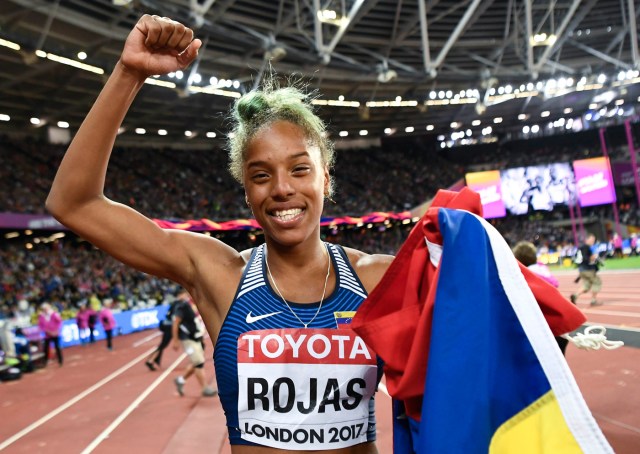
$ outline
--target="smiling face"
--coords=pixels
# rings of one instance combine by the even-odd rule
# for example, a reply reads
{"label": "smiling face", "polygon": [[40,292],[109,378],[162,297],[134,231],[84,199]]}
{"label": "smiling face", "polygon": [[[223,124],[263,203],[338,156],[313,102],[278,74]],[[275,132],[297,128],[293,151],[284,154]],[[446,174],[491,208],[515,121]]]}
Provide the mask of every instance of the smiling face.
{"label": "smiling face", "polygon": [[319,148],[308,142],[302,129],[291,123],[284,121],[278,121],[266,127],[254,136],[247,147],[243,167],[243,182],[247,198],[256,219],[264,230],[267,238],[283,245],[293,246],[314,238],[319,238],[319,223],[322,212],[324,196],[329,186],[329,175],[327,167],[323,164]]}

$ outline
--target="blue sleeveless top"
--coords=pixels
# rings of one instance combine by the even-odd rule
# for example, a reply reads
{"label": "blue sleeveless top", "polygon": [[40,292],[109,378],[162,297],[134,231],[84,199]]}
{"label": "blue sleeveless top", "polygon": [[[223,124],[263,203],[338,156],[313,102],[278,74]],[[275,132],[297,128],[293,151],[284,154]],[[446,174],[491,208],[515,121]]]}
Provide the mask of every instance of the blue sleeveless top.
{"label": "blue sleeveless top", "polygon": [[[315,318],[320,303],[306,304],[289,303],[290,309],[272,289],[266,274],[264,244],[254,249],[244,272],[235,297],[220,331],[214,350],[214,361],[219,394],[226,417],[231,444],[258,445],[284,449],[316,450],[341,448],[375,440],[374,394],[382,373],[382,363],[348,325],[367,294],[341,246],[325,243],[336,275],[336,289],[323,301],[321,309]],[[292,309],[305,324],[313,319],[306,329],[292,313]]]}

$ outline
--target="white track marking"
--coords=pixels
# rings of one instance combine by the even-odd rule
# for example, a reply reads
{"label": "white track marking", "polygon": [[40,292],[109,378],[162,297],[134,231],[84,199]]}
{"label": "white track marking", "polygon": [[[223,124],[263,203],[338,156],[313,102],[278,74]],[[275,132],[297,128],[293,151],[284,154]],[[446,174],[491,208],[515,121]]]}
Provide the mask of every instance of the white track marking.
{"label": "white track marking", "polygon": [[183,352],[174,362],[171,366],[167,369],[144,391],[112,422],[109,426],[84,449],[81,454],[89,454],[105,439],[110,435],[113,430],[125,420],[133,411],[179,364],[187,355]]}
{"label": "white track marking", "polygon": [[145,337],[144,338],[137,341],[133,344],[133,347],[136,348],[141,345],[163,334],[161,332],[157,332],[155,333]]}
{"label": "white track marking", "polygon": [[638,318],[640,317],[640,313],[636,312],[615,311],[611,311],[595,309],[587,309],[585,308],[580,310],[585,313],[595,315],[609,315],[623,317]]}
{"label": "white track marking", "polygon": [[594,412],[594,416],[597,418],[615,425],[637,433],[640,434],[640,428],[629,425],[608,417],[595,413]]}
{"label": "white track marking", "polygon": [[0,451],[4,449],[16,441],[34,430],[47,422],[62,412],[87,396],[138,363],[149,355],[155,348],[147,351],[128,363],[76,396],[49,413],[19,432],[9,438],[0,444]]}

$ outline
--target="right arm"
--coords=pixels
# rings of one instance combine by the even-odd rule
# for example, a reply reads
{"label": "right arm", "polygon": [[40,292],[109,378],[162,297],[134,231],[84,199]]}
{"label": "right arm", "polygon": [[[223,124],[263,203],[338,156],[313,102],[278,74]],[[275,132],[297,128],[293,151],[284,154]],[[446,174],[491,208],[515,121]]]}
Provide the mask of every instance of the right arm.
{"label": "right arm", "polygon": [[194,60],[201,42],[193,39],[193,32],[179,23],[145,15],[139,21],[128,36],[121,57],[104,87],[71,143],[58,170],[46,202],[47,210],[64,225],[117,259],[144,272],[171,279],[187,287],[192,287],[196,279],[193,252],[202,249],[202,242],[215,245],[221,258],[230,258],[231,250],[222,243],[194,233],[161,229],[151,220],[127,206],[109,200],[103,193],[108,161],[120,126],[132,102],[148,76],[155,74],[163,74],[185,68]]}

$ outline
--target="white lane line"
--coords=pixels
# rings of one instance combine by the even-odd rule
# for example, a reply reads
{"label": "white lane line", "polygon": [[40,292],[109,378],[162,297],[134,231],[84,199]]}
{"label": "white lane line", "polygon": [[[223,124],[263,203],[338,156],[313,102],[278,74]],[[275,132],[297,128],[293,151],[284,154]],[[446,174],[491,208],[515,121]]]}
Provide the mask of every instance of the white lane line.
{"label": "white lane line", "polygon": [[89,454],[105,439],[113,432],[117,426],[121,424],[156,387],[175,369],[186,356],[186,353],[182,353],[172,364],[169,368],[164,371],[160,376],[127,407],[108,427],[83,450],[81,454]]}
{"label": "white lane line", "polygon": [[595,309],[582,309],[582,312],[589,314],[598,315],[608,315],[624,317],[636,318],[640,318],[640,312],[635,312],[615,311],[611,311]]}
{"label": "white lane line", "polygon": [[145,337],[143,339],[136,341],[133,345],[134,348],[136,348],[141,345],[163,334],[159,331],[155,333]]}
{"label": "white lane line", "polygon": [[13,443],[26,435],[47,422],[62,412],[101,387],[135,365],[150,354],[155,349],[150,349],[111,374],[57,408],[22,430],[0,444],[0,451],[1,451]]}
{"label": "white lane line", "polygon": [[622,422],[616,420],[605,416],[600,414],[594,413],[594,417],[608,422],[612,424],[629,430],[637,433],[640,434],[640,428],[632,426]]}

